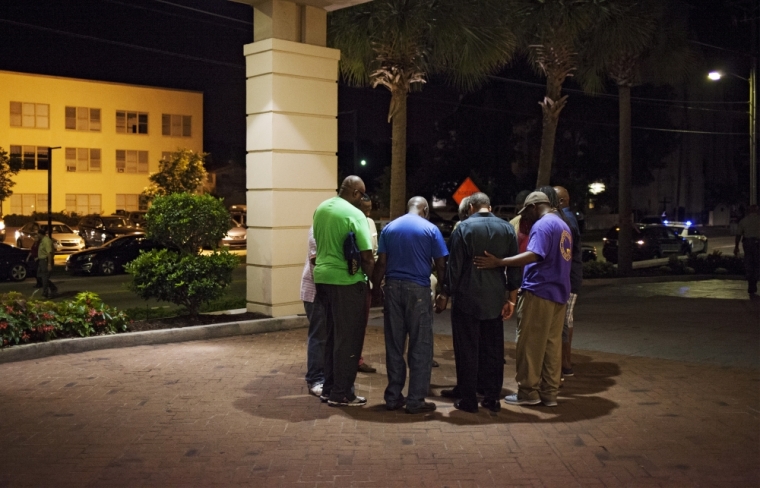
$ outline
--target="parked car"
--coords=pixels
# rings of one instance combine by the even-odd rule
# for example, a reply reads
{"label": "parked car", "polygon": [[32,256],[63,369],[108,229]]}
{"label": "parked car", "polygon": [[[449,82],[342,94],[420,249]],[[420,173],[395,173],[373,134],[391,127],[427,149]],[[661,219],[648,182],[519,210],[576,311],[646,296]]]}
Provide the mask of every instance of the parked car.
{"label": "parked car", "polygon": [[596,247],[586,244],[582,244],[582,262],[595,261],[597,260],[597,252]]}
{"label": "parked car", "polygon": [[164,246],[147,239],[144,233],[135,233],[116,237],[100,247],[88,249],[72,254],[66,258],[66,271],[73,274],[94,274],[111,275],[123,272],[124,266],[138,257],[141,251],[146,251],[163,248]]}
{"label": "parked car", "polygon": [[131,221],[122,216],[110,216],[90,215],[81,219],[78,224],[79,234],[84,240],[86,247],[98,247],[118,236],[140,232],[140,228],[133,225]]}
{"label": "parked car", "polygon": [[245,227],[247,223],[246,224],[247,209],[247,205],[233,205],[229,207],[229,212],[233,220],[239,225]]}
{"label": "parked car", "polygon": [[428,220],[435,225],[442,233],[443,237],[448,238],[451,234],[453,230],[454,226],[454,222],[452,220],[446,219],[441,216],[432,209],[429,212]]}
{"label": "parked car", "polygon": [[136,227],[144,229],[146,225],[145,215],[147,214],[147,211],[133,211],[126,214],[127,219]]}
{"label": "parked car", "polygon": [[238,224],[235,220],[231,219],[230,228],[229,230],[220,243],[220,246],[226,246],[232,248],[238,247],[239,248],[245,248],[247,244],[247,230],[245,226]]}
{"label": "parked car", "polygon": [[35,261],[28,261],[29,251],[12,246],[4,243],[0,243],[0,279],[9,279],[13,281],[24,281],[27,277],[36,275]]}
{"label": "parked car", "polygon": [[[52,221],[52,232],[53,248],[56,253],[68,253],[78,251],[85,248],[85,241],[68,226],[60,222]],[[26,224],[16,231],[16,247],[24,249],[30,249],[39,230],[41,228],[47,232],[48,221],[33,221]]]}
{"label": "parked car", "polygon": [[661,216],[651,215],[653,216],[648,216],[642,217],[640,221],[638,222],[641,224],[663,224],[664,222],[662,217]]}
{"label": "parked car", "polygon": [[491,213],[498,217],[508,221],[512,220],[517,214],[518,209],[517,206],[518,205],[511,204],[507,205],[497,205],[492,207]]}
{"label": "parked car", "polygon": [[707,253],[708,249],[708,238],[697,229],[692,226],[690,222],[667,222],[666,225],[673,230],[676,235],[687,240],[689,244],[691,253]]}
{"label": "parked car", "polygon": [[[674,232],[664,225],[654,225],[635,224],[633,231],[633,261],[659,258],[669,255],[688,254],[690,250],[689,243],[683,238],[676,236]],[[617,263],[618,259],[618,241],[619,225],[610,229],[604,239],[603,255],[608,262]]]}

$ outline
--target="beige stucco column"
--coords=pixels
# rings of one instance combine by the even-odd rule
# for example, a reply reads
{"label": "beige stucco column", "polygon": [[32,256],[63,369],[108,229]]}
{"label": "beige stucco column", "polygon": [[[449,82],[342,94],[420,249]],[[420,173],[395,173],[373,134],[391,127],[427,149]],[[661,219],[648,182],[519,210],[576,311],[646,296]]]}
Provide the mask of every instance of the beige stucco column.
{"label": "beige stucco column", "polygon": [[337,88],[339,51],[326,47],[326,11],[361,2],[340,2],[321,0],[288,1],[284,0],[232,0],[252,5],[254,12],[254,42],[243,47],[246,58],[247,122],[246,166],[248,243],[247,250],[247,310],[277,316],[304,313],[299,291],[301,275],[306,255],[307,235],[315,208],[324,200],[335,195],[337,184]]}

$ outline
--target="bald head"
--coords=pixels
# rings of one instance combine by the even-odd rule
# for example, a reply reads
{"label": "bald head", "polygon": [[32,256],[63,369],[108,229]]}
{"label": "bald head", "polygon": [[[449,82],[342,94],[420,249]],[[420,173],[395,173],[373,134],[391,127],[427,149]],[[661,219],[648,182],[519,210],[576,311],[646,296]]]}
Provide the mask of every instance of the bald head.
{"label": "bald head", "polygon": [[570,205],[570,198],[567,189],[561,186],[555,186],[554,189],[558,197],[560,206],[558,208],[568,208]]}
{"label": "bald head", "polygon": [[429,214],[429,209],[427,200],[424,197],[416,196],[411,198],[408,202],[407,207],[407,213],[412,214],[418,215],[422,217],[427,219]]}
{"label": "bald head", "polygon": [[360,208],[362,199],[370,199],[366,194],[366,188],[364,182],[359,176],[351,175],[344,179],[339,190],[339,196],[358,208]]}

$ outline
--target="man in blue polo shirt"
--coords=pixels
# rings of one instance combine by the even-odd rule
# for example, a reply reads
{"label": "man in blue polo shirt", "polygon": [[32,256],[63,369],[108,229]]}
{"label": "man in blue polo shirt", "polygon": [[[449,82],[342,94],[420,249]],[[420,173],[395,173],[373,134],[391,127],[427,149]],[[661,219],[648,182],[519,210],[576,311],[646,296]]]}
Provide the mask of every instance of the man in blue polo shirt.
{"label": "man in blue polo shirt", "polygon": [[[435,263],[439,281],[444,282],[445,258],[448,253],[443,237],[438,228],[427,220],[429,213],[428,202],[422,197],[414,197],[407,202],[408,213],[387,225],[381,232],[378,249],[378,255],[373,274],[373,292],[378,295],[384,277],[384,324],[388,386],[383,394],[388,410],[396,410],[406,404],[406,412],[411,414],[434,411],[436,407],[434,403],[425,401],[430,382],[433,355],[432,306],[430,283],[431,264]],[[407,367],[403,357],[407,336],[409,340],[407,355],[410,373],[408,395],[404,400],[402,392],[405,384]]]}

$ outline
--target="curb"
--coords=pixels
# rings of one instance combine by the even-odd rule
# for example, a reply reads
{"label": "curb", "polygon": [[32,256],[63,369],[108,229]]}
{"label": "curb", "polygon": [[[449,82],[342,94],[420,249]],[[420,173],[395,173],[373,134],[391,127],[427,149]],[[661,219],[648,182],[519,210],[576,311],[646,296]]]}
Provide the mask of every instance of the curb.
{"label": "curb", "polygon": [[630,277],[604,278],[588,279],[583,279],[582,286],[597,286],[627,284],[652,283],[658,283],[678,281],[699,281],[716,279],[734,281],[742,281],[747,279],[739,275],[665,275],[666,276]]}
{"label": "curb", "polygon": [[103,336],[59,339],[53,341],[21,345],[0,350],[0,364],[37,359],[52,356],[115,348],[132,347],[211,339],[271,332],[308,327],[308,319],[304,316],[294,315],[283,317],[205,325],[191,326],[179,328],[137,332],[129,332]]}

